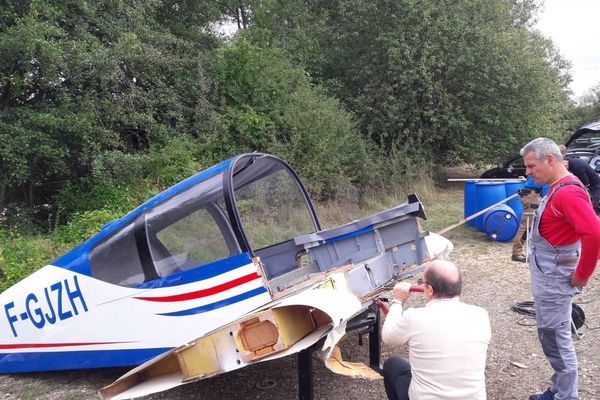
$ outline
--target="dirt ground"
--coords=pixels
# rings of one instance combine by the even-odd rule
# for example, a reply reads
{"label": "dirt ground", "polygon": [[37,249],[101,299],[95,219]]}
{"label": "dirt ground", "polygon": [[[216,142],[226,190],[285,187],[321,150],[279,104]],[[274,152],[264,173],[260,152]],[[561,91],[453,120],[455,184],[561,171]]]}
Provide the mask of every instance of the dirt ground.
{"label": "dirt ground", "polygon": [[[533,319],[510,310],[515,302],[531,300],[528,269],[525,264],[510,261],[510,243],[491,242],[484,234],[463,226],[448,235],[456,247],[450,258],[462,269],[464,284],[462,300],[486,308],[490,316],[493,336],[489,347],[486,374],[488,400],[527,399],[530,393],[546,390],[552,372],[538,343]],[[213,400],[230,399],[247,400],[252,399],[275,400],[298,399],[296,357],[291,357],[259,364],[213,378],[183,386],[143,398],[147,400],[164,399],[194,399]],[[97,399],[96,390],[122,375],[127,369],[102,369],[0,376],[0,399]],[[582,338],[574,340],[579,362],[580,400],[600,400],[600,380],[596,378],[600,372],[600,304],[597,300],[600,294],[600,280],[598,270],[589,285],[575,300],[586,313],[585,325],[579,330]],[[345,400],[386,399],[382,381],[369,381],[338,376],[326,369],[320,361],[314,359],[314,399],[341,399]],[[362,346],[358,346],[358,336],[351,333],[342,345],[345,360],[368,362],[368,340],[366,336]],[[405,354],[405,349],[383,346],[382,361],[390,352]],[[423,304],[419,294],[414,294],[408,305],[419,306]]]}

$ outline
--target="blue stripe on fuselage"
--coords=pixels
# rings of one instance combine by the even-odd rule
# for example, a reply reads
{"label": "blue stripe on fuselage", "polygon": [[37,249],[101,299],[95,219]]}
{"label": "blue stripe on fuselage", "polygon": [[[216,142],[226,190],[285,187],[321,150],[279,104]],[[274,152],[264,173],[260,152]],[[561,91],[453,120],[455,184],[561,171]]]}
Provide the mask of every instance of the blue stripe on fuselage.
{"label": "blue stripe on fuselage", "polygon": [[143,363],[173,348],[150,348],[146,349],[112,350],[55,352],[30,352],[8,353],[0,353],[0,373],[16,373],[60,370],[94,368],[135,366]]}

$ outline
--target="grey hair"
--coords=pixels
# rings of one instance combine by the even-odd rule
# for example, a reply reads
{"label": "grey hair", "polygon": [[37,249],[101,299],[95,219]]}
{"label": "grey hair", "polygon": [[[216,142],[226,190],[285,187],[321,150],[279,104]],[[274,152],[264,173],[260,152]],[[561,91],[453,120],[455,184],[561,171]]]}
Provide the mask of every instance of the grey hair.
{"label": "grey hair", "polygon": [[561,152],[557,144],[553,140],[546,138],[541,137],[533,140],[524,146],[520,151],[520,155],[523,157],[532,151],[535,155],[537,160],[542,161],[549,155],[553,155],[558,161],[562,161],[563,159]]}

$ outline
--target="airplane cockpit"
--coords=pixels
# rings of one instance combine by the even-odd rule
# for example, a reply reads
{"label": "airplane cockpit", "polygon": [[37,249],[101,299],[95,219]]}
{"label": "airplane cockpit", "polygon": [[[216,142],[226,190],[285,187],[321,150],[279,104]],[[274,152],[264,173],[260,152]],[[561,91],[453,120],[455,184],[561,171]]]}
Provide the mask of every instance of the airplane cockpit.
{"label": "airplane cockpit", "polygon": [[200,173],[169,189],[171,196],[162,194],[148,201],[125,217],[106,226],[113,231],[91,246],[89,265],[91,276],[104,281],[128,287],[152,287],[182,284],[202,277],[201,269],[227,268],[221,263],[234,262],[237,255],[243,258],[258,256],[262,262],[264,277],[269,280],[298,267],[298,255],[304,249],[294,244],[292,238],[318,231],[320,227],[316,213],[305,188],[295,172],[287,163],[274,156],[257,153],[241,155]]}

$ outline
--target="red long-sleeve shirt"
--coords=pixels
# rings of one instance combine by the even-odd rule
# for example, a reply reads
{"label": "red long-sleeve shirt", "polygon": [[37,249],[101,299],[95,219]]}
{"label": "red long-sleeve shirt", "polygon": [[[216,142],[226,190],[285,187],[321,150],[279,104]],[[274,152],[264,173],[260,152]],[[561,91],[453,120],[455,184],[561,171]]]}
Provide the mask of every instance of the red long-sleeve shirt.
{"label": "red long-sleeve shirt", "polygon": [[[569,244],[581,239],[581,255],[574,275],[578,278],[584,280],[589,279],[595,269],[600,252],[600,219],[596,216],[588,196],[584,189],[576,185],[565,185],[553,194],[541,217],[539,232],[552,246]],[[575,176],[569,175],[551,185],[548,196],[552,195],[558,185],[563,182],[578,180]]]}

